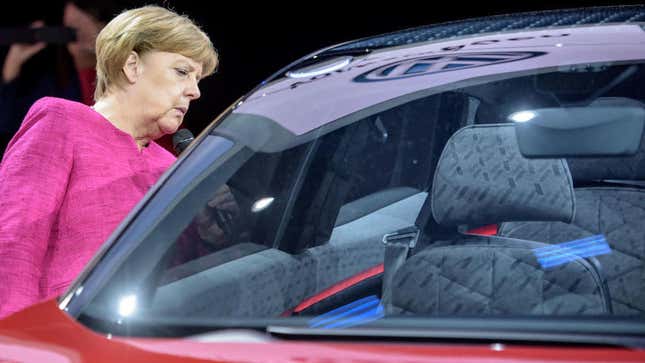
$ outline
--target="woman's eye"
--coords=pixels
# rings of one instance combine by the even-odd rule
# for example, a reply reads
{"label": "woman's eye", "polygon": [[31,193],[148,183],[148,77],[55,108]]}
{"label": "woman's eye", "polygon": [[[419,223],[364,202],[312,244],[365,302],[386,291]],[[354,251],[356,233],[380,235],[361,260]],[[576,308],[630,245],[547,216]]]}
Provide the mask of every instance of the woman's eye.
{"label": "woman's eye", "polygon": [[177,68],[175,69],[178,74],[182,76],[186,76],[190,73],[187,70],[179,68]]}

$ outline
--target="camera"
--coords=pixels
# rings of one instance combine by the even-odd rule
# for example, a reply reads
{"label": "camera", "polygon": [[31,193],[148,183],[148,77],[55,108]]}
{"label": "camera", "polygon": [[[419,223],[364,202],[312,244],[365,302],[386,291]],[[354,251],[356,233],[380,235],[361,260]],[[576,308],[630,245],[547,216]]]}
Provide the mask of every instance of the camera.
{"label": "camera", "polygon": [[43,42],[51,44],[64,44],[76,41],[76,31],[74,28],[59,26],[60,27],[46,26],[45,27],[33,28],[0,28],[0,45],[10,45],[14,43],[32,43]]}

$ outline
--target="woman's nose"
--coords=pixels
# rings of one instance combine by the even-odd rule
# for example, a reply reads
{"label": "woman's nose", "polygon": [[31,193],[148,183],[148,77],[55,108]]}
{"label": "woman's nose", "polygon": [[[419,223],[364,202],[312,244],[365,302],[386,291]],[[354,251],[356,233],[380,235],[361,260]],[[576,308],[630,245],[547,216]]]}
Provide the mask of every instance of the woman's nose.
{"label": "woman's nose", "polygon": [[198,83],[196,79],[193,79],[187,87],[185,92],[188,97],[192,100],[198,99],[201,95],[201,94]]}

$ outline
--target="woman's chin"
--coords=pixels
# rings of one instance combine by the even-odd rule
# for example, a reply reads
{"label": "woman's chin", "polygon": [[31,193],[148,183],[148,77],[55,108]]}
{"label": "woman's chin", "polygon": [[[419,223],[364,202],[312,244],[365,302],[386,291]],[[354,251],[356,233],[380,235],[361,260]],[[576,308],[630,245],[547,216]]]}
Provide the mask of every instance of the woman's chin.
{"label": "woman's chin", "polygon": [[178,130],[180,123],[166,124],[161,124],[160,123],[159,128],[162,134],[161,133],[160,137],[167,134],[173,134]]}

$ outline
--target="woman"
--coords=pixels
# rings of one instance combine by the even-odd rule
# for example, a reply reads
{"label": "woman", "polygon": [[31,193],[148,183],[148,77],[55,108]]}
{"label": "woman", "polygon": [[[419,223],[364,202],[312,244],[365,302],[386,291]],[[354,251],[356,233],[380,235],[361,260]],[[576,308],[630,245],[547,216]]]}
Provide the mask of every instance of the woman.
{"label": "woman", "polygon": [[103,28],[96,40],[97,73],[96,102],[92,108],[76,102],[55,98],[41,98],[30,109],[19,130],[9,144],[0,167],[0,313],[0,318],[36,302],[54,297],[65,290],[101,245],[150,187],[176,158],[153,141],[158,138],[176,131],[188,109],[190,102],[200,96],[198,80],[213,73],[218,61],[216,52],[206,34],[187,18],[160,7],[147,6],[121,13]]}

